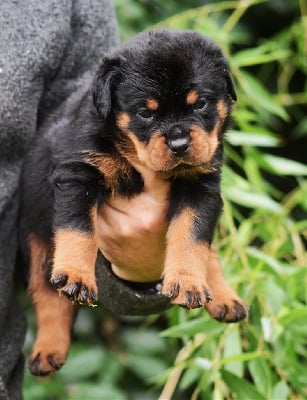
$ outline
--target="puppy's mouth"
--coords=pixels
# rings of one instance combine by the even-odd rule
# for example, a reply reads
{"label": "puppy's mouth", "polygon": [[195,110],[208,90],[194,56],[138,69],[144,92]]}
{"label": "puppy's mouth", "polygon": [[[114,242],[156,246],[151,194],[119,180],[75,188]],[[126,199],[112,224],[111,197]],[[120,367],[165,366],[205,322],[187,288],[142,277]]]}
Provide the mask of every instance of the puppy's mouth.
{"label": "puppy's mouth", "polygon": [[171,132],[165,132],[158,130],[152,133],[149,141],[145,143],[139,140],[138,136],[132,131],[128,129],[124,131],[123,141],[120,147],[120,152],[129,160],[133,160],[139,162],[152,171],[166,175],[178,175],[182,174],[186,175],[195,171],[208,172],[211,168],[211,162],[218,145],[218,138],[215,132],[210,133],[206,132],[200,127],[196,125],[191,125],[186,131],[173,129]]}
{"label": "puppy's mouth", "polygon": [[165,179],[170,179],[179,177],[186,178],[190,179],[195,178],[200,174],[207,174],[215,172],[216,168],[214,166],[211,162],[204,164],[199,164],[199,165],[192,163],[182,161],[168,170],[164,170],[159,172],[161,176]]}

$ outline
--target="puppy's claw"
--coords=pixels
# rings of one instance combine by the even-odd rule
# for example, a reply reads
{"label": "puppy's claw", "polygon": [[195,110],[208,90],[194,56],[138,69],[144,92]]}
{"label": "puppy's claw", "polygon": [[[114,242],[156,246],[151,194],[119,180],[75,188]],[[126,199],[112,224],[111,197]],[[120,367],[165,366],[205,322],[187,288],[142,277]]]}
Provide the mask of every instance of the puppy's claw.
{"label": "puppy's claw", "polygon": [[198,307],[202,307],[202,301],[201,296],[199,292],[198,291],[195,295],[195,299],[198,306]]}
{"label": "puppy's claw", "polygon": [[217,320],[222,321],[223,321],[225,317],[228,312],[228,306],[226,305],[225,304],[217,318]]}
{"label": "puppy's claw", "polygon": [[65,364],[57,362],[52,355],[48,355],[47,358],[47,360],[49,363],[54,369],[54,370],[58,370]]}
{"label": "puppy's claw", "polygon": [[212,297],[207,288],[204,288],[204,292],[206,299],[206,301],[207,303],[212,301]]}
{"label": "puppy's claw", "polygon": [[178,297],[180,290],[180,285],[181,284],[178,283],[174,284],[172,288],[166,295],[167,298],[168,296],[168,298],[173,300],[174,299],[177,297]]}
{"label": "puppy's claw", "polygon": [[79,291],[78,299],[77,299],[80,304],[86,303],[88,301],[89,297],[89,292],[88,288],[83,286]]}
{"label": "puppy's claw", "polygon": [[65,286],[67,282],[68,278],[68,276],[64,274],[58,274],[56,275],[50,279],[50,283],[54,286],[55,289],[59,289]]}
{"label": "puppy's claw", "polygon": [[92,289],[90,289],[85,285],[84,285],[80,282],[72,282],[74,283],[65,284],[67,285],[58,288],[59,293],[64,295],[70,300],[74,303],[78,303],[81,305],[94,305],[97,301],[97,296],[96,292]]}
{"label": "puppy's claw", "polygon": [[52,370],[43,370],[41,367],[40,353],[38,353],[36,357],[33,359],[29,360],[28,368],[33,375],[40,376],[46,376],[50,375],[51,371]]}

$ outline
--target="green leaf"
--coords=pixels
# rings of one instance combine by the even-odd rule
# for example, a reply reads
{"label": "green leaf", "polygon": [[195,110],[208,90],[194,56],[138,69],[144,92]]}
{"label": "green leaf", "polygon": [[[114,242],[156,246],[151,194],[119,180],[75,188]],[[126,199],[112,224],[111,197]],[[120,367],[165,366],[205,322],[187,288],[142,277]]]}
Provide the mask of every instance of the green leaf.
{"label": "green leaf", "polygon": [[73,382],[90,377],[100,372],[104,366],[105,355],[101,347],[96,347],[94,346],[90,348],[76,348],[72,349],[67,362],[61,371],[61,377],[66,381],[71,381]]}
{"label": "green leaf", "polygon": [[243,191],[238,189],[237,187],[224,187],[224,193],[228,200],[245,207],[255,209],[262,209],[271,212],[275,214],[279,214],[283,212],[283,208],[279,204],[269,197],[265,195],[257,193]]}
{"label": "green leaf", "polygon": [[248,73],[244,71],[240,71],[240,83],[242,87],[245,92],[249,97],[252,104],[256,105],[285,120],[289,117],[283,107],[278,104],[275,99],[258,80]]}
{"label": "green leaf", "polygon": [[230,130],[227,132],[226,139],[227,141],[234,146],[247,146],[270,147],[276,147],[279,143],[279,138],[265,134],[248,132],[242,131]]}
{"label": "green leaf", "polygon": [[145,380],[151,380],[155,377],[159,376],[166,370],[167,366],[165,361],[160,357],[159,358],[151,357],[144,353],[143,355],[135,354],[130,354],[128,359],[129,367],[136,375]]}
{"label": "green leaf", "polygon": [[267,398],[262,395],[254,386],[244,379],[239,377],[224,369],[223,368],[221,372],[223,380],[228,387],[232,395],[238,400],[245,400],[249,399],[256,400],[267,400]]}
{"label": "green leaf", "polygon": [[221,359],[221,361],[220,361],[222,365],[226,365],[229,363],[240,363],[251,360],[262,356],[261,355],[259,352],[255,351],[256,352],[250,352],[242,353],[231,356],[226,357]]}
{"label": "green leaf", "polygon": [[278,382],[274,387],[272,398],[272,400],[288,400],[289,398],[289,387],[285,382],[281,381],[282,382]]}
{"label": "green leaf", "polygon": [[139,353],[143,353],[145,352],[149,354],[163,353],[167,350],[166,347],[166,343],[159,335],[158,331],[152,329],[144,330],[139,330],[127,329],[123,332],[122,337],[123,343],[126,345],[129,352]]}
{"label": "green leaf", "polygon": [[278,323],[284,326],[290,325],[295,323],[307,325],[307,306],[302,306],[294,309],[288,310],[287,311],[283,310],[280,314],[277,319]]}
{"label": "green leaf", "polygon": [[[223,362],[225,365],[225,369],[241,377],[243,376],[243,364],[241,360],[235,361],[232,358],[232,356],[239,357],[239,359],[242,354],[241,338],[239,334],[238,325],[233,325],[229,330],[228,328],[225,338],[224,348],[223,353],[223,358],[224,356]],[[224,361],[228,359],[228,361]]]}
{"label": "green leaf", "polygon": [[194,319],[176,326],[174,326],[168,329],[164,330],[161,334],[162,337],[169,337],[178,338],[187,336],[189,337],[193,336],[198,333],[211,334],[217,334],[221,332],[225,329],[225,325],[222,324],[214,320],[207,317],[202,318]]}
{"label": "green leaf", "polygon": [[268,51],[264,46],[258,46],[260,47],[251,48],[244,50],[238,52],[233,55],[231,59],[231,65],[237,67],[242,67],[251,66],[255,65],[268,63],[273,61],[286,59],[290,54],[289,50],[285,49],[276,49],[272,51]]}
{"label": "green leaf", "polygon": [[286,175],[303,176],[307,175],[307,166],[299,162],[288,159],[267,154],[262,155],[263,164],[268,170],[277,174],[282,175]]}
{"label": "green leaf", "polygon": [[128,400],[128,396],[122,391],[118,388],[108,385],[104,382],[99,383],[95,382],[90,383],[82,382],[78,383],[80,384],[73,384],[69,385],[69,395],[65,396],[65,400],[72,400],[89,399],[93,400],[97,399],[102,400],[100,399],[105,399]]}
{"label": "green leaf", "polygon": [[264,395],[267,399],[271,398],[272,388],[272,376],[270,368],[267,361],[263,358],[259,357],[259,358],[252,360],[248,363],[248,367],[256,387],[260,393]]}
{"label": "green leaf", "polygon": [[248,247],[247,249],[246,247],[246,252],[253,257],[261,261],[266,265],[270,267],[274,272],[280,276],[291,275],[296,273],[299,269],[299,267],[297,266],[282,262],[277,258],[275,258],[258,249],[254,247]]}

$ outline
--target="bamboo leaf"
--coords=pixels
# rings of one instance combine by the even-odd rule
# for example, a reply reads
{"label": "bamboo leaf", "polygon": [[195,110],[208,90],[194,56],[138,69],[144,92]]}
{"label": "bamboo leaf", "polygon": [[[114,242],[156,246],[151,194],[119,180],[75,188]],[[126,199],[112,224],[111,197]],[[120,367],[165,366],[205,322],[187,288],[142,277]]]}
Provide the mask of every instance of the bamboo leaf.
{"label": "bamboo leaf", "polygon": [[279,175],[286,175],[303,176],[307,175],[307,166],[299,162],[284,158],[268,154],[262,154],[262,166],[263,166],[270,171],[275,173]]}
{"label": "bamboo leaf", "polygon": [[171,337],[176,338],[183,337],[187,335],[192,336],[198,333],[211,334],[215,334],[219,333],[226,328],[220,323],[212,319],[208,319],[207,317],[202,317],[204,318],[200,318],[188,321],[179,325],[171,327],[171,328],[164,330],[161,334],[162,337]]}
{"label": "bamboo leaf", "polygon": [[242,87],[245,92],[249,97],[251,104],[257,105],[260,107],[285,120],[289,117],[283,107],[278,104],[275,99],[260,82],[247,72],[240,71],[240,83]]}
{"label": "bamboo leaf", "polygon": [[234,146],[247,146],[270,147],[274,147],[278,146],[279,142],[278,138],[271,135],[241,131],[231,130],[227,132],[226,140]]}
{"label": "bamboo leaf", "polygon": [[235,398],[239,400],[245,400],[249,399],[258,400],[267,400],[267,398],[262,395],[253,385],[244,379],[239,377],[224,369],[221,372],[223,380],[228,387],[233,396],[235,394]]}

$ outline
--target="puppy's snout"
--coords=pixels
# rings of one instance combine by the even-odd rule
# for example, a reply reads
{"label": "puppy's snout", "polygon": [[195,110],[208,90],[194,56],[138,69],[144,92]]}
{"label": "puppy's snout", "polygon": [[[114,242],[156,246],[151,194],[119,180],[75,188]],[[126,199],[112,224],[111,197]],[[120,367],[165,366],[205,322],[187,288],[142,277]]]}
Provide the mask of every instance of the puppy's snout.
{"label": "puppy's snout", "polygon": [[167,144],[170,150],[178,156],[181,156],[187,153],[191,141],[190,134],[183,130],[179,127],[175,127],[169,134],[167,138]]}

